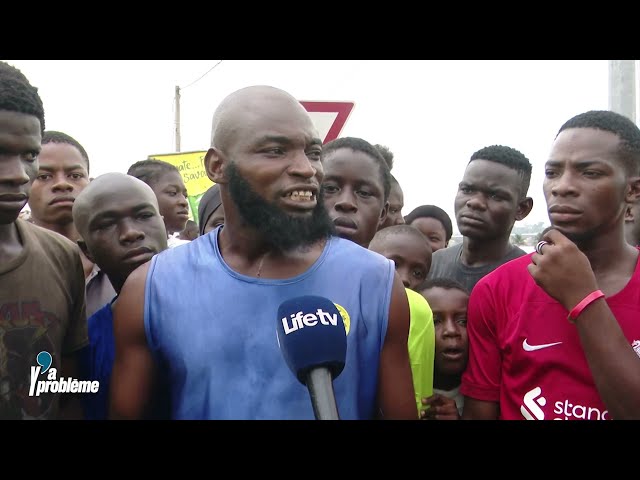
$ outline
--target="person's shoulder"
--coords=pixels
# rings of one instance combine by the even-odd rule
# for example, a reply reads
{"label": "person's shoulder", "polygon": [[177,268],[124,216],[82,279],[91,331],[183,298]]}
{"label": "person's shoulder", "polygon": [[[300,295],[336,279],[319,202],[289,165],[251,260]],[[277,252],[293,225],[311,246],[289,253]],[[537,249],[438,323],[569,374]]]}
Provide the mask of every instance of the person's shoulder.
{"label": "person's shoulder", "polygon": [[412,289],[405,287],[405,289],[409,303],[413,303],[419,305],[421,304],[425,305],[424,304],[428,305],[428,303],[424,296]]}
{"label": "person's shoulder", "polygon": [[38,243],[38,247],[44,250],[60,250],[66,253],[79,254],[79,249],[78,245],[62,235],[58,233],[36,225],[18,218],[18,227],[23,234],[26,234],[30,241]]}
{"label": "person's shoulder", "polygon": [[113,300],[104,305],[93,313],[88,319],[88,324],[91,329],[92,325],[95,329],[95,325],[100,324],[104,321],[105,318],[111,320],[113,316],[112,304]]}
{"label": "person's shoulder", "polygon": [[405,288],[411,314],[412,318],[415,315],[424,315],[428,316],[431,310],[427,300],[423,295],[409,288]]}
{"label": "person's shoulder", "polygon": [[172,236],[168,238],[167,244],[168,248],[173,248],[181,245],[188,244],[192,241],[182,239],[176,236]]}
{"label": "person's shoulder", "polygon": [[507,254],[507,258],[512,259],[518,258],[526,255],[530,253],[525,250],[514,244],[511,244],[511,248],[510,248],[508,253]]}
{"label": "person's shoulder", "polygon": [[[177,238],[178,242],[170,245],[168,240],[167,248],[155,255],[154,258],[158,257],[158,258],[161,263],[166,262],[183,262],[187,261],[186,258],[189,258],[191,254],[199,249],[202,249],[205,242],[209,241],[206,235],[205,236],[201,236],[192,241],[185,241]],[[197,252],[196,256],[200,255]]]}
{"label": "person's shoulder", "polygon": [[462,243],[461,243],[447,247],[442,248],[432,253],[431,261],[431,265],[428,277],[441,276],[447,270],[454,267],[460,255],[462,247]]}
{"label": "person's shoulder", "polygon": [[523,287],[521,280],[524,276],[529,279],[530,276],[526,267],[531,263],[531,259],[532,253],[527,254],[526,251],[524,255],[517,257],[504,263],[483,277],[476,283],[476,287],[480,285],[487,285],[492,289],[503,286],[519,288]]}
{"label": "person's shoulder", "polygon": [[462,247],[462,242],[454,245],[444,248],[438,250],[432,254],[432,262],[436,260],[440,261],[454,259],[458,257]]}
{"label": "person's shoulder", "polygon": [[363,269],[371,271],[380,268],[386,269],[392,261],[380,254],[364,247],[352,241],[336,236],[331,236],[329,242],[329,249],[327,258],[331,261],[334,266],[336,263],[347,268],[354,268]]}
{"label": "person's shoulder", "polygon": [[360,245],[353,241],[335,235],[329,237],[329,242],[336,248],[343,249],[349,251],[358,251],[362,250],[367,251],[371,251],[366,248]]}
{"label": "person's shoulder", "polygon": [[520,247],[520,246],[513,244],[511,245],[513,246],[515,251],[524,255],[525,254],[529,253],[528,252]]}
{"label": "person's shoulder", "polygon": [[529,253],[525,251],[521,250],[523,253],[499,266],[496,270],[501,269],[508,271],[521,270],[523,266],[525,266],[531,263],[531,257],[533,254],[533,252]]}
{"label": "person's shoulder", "polygon": [[358,244],[353,241],[336,236],[331,236],[330,240],[333,252],[339,252],[349,256],[353,255],[366,258],[387,258]]}
{"label": "person's shoulder", "polygon": [[108,316],[112,316],[113,309],[112,308],[113,304],[117,297],[118,296],[115,297],[104,305],[95,312],[88,318]]}

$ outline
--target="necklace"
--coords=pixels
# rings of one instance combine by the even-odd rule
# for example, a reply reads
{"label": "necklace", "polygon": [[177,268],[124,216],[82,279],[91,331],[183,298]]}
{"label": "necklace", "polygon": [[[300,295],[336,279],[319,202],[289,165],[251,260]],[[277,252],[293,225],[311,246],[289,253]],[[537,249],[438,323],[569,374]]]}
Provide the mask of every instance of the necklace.
{"label": "necklace", "polygon": [[[260,260],[257,271],[256,276],[257,278],[261,278],[261,272],[266,256],[268,256],[270,252],[268,251],[264,254],[263,254]],[[323,250],[325,245],[326,245],[327,239],[323,239],[320,243],[322,251]]]}
{"label": "necklace", "polygon": [[256,276],[259,278],[261,277],[261,272],[264,261],[269,252],[266,252],[261,258],[258,268]]}

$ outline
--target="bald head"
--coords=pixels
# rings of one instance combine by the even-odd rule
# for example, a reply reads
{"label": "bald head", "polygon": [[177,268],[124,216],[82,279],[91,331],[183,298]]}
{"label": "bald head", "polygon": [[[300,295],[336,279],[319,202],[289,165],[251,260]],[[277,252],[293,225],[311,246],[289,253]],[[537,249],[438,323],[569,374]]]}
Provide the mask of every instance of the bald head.
{"label": "bald head", "polygon": [[232,141],[244,130],[252,128],[258,120],[264,121],[265,117],[270,121],[277,123],[283,115],[298,115],[303,122],[313,125],[310,117],[300,102],[286,91],[271,86],[260,85],[246,87],[236,91],[227,96],[220,104],[214,113],[212,124],[211,147],[225,152]]}
{"label": "bald head", "polygon": [[97,177],[79,194],[74,203],[72,213],[75,227],[83,238],[87,237],[88,229],[92,219],[116,207],[123,198],[134,197],[136,202],[143,204],[150,204],[158,213],[159,209],[156,195],[149,185],[133,176],[121,173],[107,173]]}
{"label": "bald head", "polygon": [[108,277],[115,290],[119,293],[130,273],[167,247],[167,232],[159,208],[157,198],[151,187],[144,182],[130,175],[119,173],[108,173],[95,178],[81,193],[75,200],[72,212],[75,225],[82,238],[77,243],[86,256],[99,267]]}

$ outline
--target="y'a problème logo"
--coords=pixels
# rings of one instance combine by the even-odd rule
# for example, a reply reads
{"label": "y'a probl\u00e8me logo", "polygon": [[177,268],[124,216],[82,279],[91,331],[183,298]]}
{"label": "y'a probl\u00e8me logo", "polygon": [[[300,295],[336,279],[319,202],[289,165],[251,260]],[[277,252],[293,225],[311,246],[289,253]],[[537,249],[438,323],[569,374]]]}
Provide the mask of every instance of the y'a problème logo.
{"label": "y'a probl\u00e8me logo", "polygon": [[[97,393],[99,389],[99,381],[78,380],[70,377],[57,379],[57,369],[52,366],[53,360],[51,354],[46,351],[41,351],[36,357],[37,366],[31,366],[29,397],[37,397],[44,393]],[[44,380],[40,379],[45,373],[46,376]]]}

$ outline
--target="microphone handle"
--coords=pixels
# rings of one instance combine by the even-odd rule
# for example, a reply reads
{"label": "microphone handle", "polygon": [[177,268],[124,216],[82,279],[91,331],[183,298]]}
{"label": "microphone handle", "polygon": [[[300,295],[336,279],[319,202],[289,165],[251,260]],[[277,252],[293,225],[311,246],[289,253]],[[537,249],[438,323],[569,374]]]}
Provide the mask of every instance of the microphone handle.
{"label": "microphone handle", "polygon": [[309,370],[306,385],[309,391],[316,420],[340,420],[339,416],[333,388],[333,379],[331,373],[328,368],[320,367]]}

